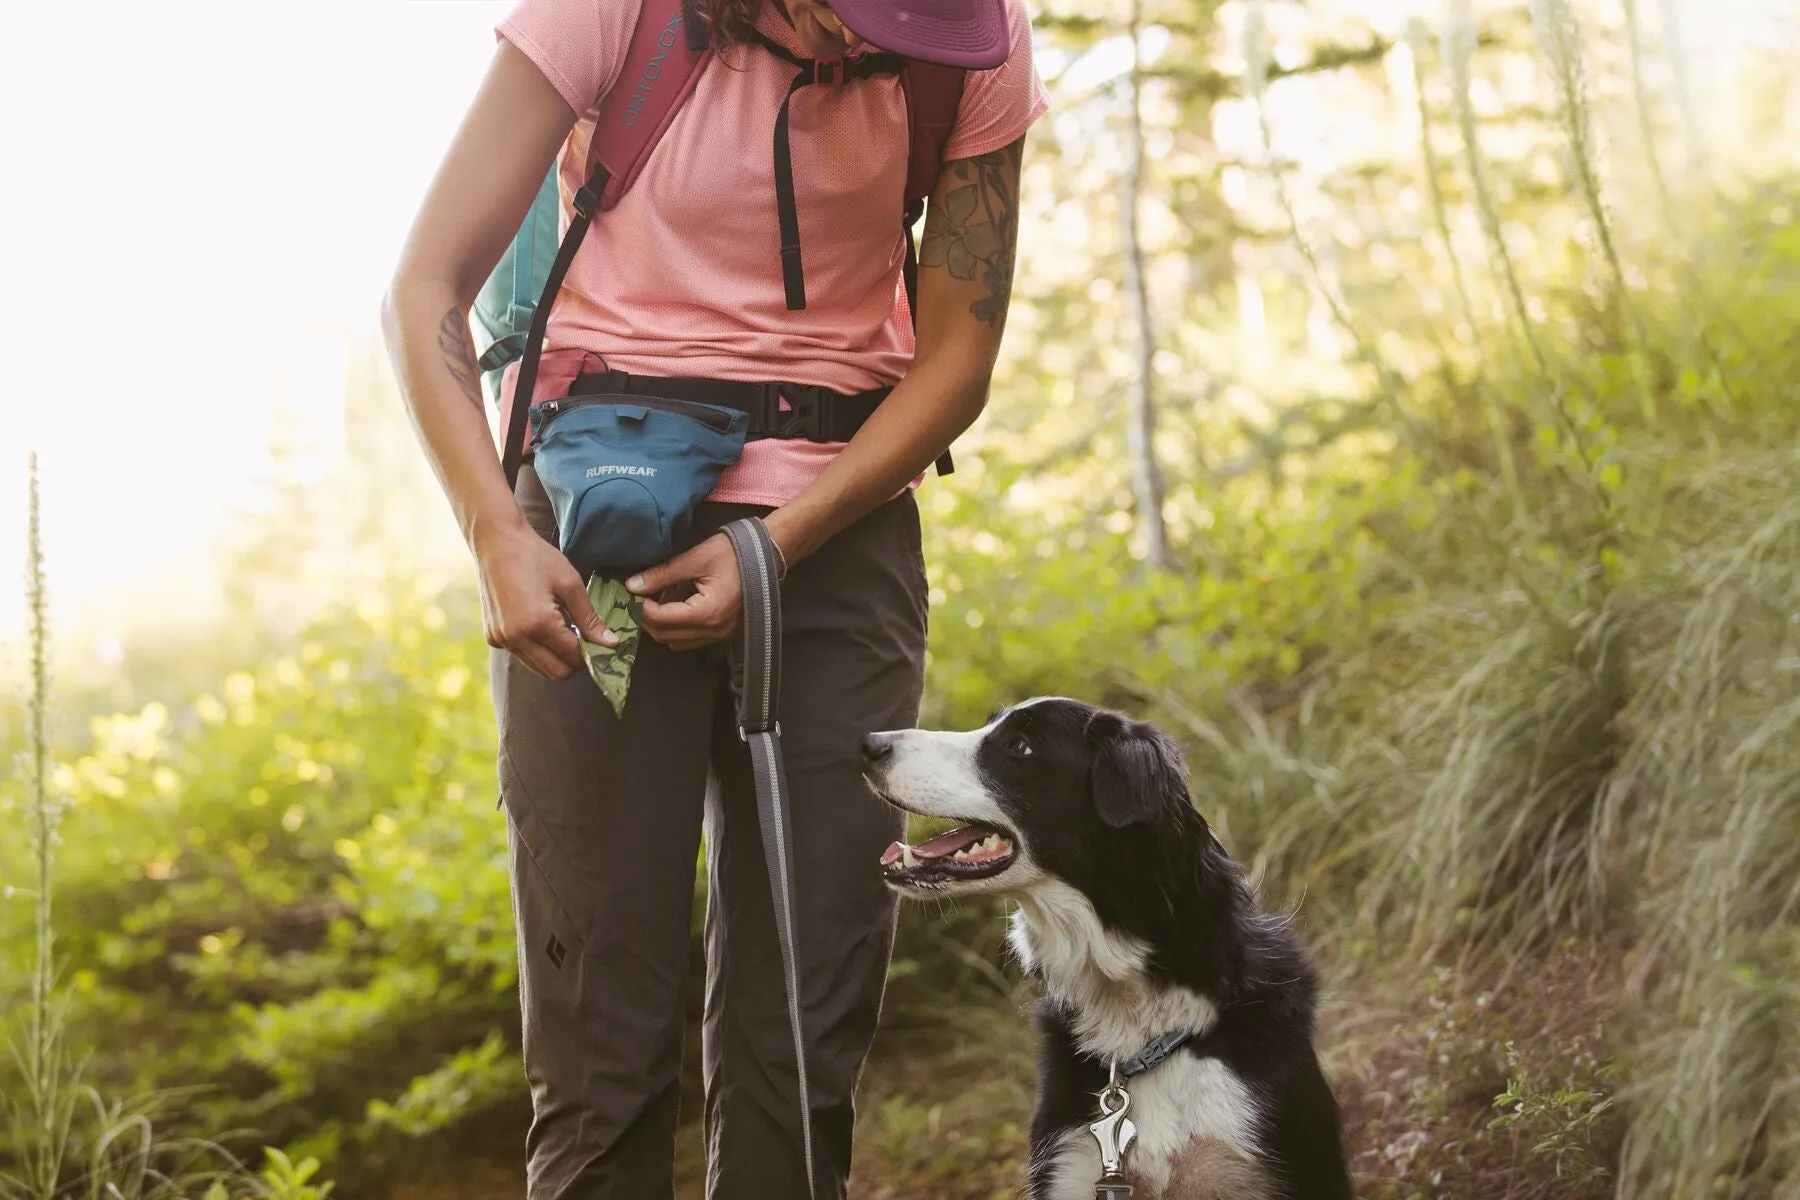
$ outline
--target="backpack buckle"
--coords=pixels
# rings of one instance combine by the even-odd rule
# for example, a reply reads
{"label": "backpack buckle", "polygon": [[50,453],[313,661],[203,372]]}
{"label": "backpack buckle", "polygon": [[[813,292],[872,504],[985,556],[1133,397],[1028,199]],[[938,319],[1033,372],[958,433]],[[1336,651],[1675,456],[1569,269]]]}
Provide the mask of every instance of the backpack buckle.
{"label": "backpack buckle", "polygon": [[778,412],[773,436],[783,439],[802,438],[819,441],[823,431],[824,399],[817,388],[778,391],[778,397],[787,401],[791,408],[785,412]]}
{"label": "backpack buckle", "polygon": [[813,83],[818,84],[833,85],[845,82],[848,74],[844,57],[812,60]]}

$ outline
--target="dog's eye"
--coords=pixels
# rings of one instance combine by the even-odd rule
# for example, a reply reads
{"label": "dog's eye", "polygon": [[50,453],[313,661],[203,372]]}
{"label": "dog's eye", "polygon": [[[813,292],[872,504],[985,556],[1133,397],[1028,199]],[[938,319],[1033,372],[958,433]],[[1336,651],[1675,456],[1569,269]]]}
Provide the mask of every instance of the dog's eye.
{"label": "dog's eye", "polygon": [[1017,757],[1031,757],[1034,753],[1032,746],[1022,735],[1014,735],[1008,743],[1008,752]]}

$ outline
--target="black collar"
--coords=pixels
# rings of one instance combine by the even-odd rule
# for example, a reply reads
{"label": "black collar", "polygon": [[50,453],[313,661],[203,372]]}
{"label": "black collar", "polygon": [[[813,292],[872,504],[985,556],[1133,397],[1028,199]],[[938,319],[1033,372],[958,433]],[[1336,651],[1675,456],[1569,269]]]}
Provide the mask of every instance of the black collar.
{"label": "black collar", "polygon": [[1176,1030],[1164,1034],[1153,1041],[1132,1058],[1117,1063],[1117,1075],[1123,1079],[1129,1079],[1145,1073],[1159,1065],[1196,1036],[1196,1030]]}

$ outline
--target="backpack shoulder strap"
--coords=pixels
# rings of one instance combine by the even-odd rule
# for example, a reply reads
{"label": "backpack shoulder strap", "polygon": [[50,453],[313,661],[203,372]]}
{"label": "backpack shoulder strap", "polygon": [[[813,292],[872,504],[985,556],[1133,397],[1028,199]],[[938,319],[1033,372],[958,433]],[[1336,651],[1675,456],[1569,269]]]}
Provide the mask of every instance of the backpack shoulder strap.
{"label": "backpack shoulder strap", "polygon": [[587,178],[592,186],[597,166],[606,172],[598,207],[609,210],[632,184],[683,103],[692,92],[711,54],[709,32],[694,0],[644,0],[618,79],[602,100],[586,152]]}
{"label": "backpack shoulder strap", "polygon": [[901,75],[908,111],[910,141],[908,172],[904,196],[909,225],[917,218],[935,187],[942,167],[943,151],[954,129],[967,77],[967,70],[908,60]]}

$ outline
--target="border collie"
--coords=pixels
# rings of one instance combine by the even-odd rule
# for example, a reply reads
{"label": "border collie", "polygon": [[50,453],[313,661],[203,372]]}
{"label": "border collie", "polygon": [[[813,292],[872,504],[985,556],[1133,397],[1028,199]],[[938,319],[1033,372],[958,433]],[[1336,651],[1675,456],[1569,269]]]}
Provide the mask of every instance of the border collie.
{"label": "border collie", "polygon": [[915,899],[995,893],[1018,902],[1009,938],[1017,956],[1045,987],[1035,1020],[1041,1036],[1039,1094],[1030,1127],[1029,1200],[1091,1200],[1102,1174],[1099,1145],[1088,1126],[1103,1117],[1098,1098],[1120,1062],[1137,1136],[1125,1154],[1123,1174],[1141,1200],[1347,1200],[1351,1195],[1337,1105],[1319,1067],[1313,1042],[1316,975],[1284,918],[1260,913],[1245,877],[1190,802],[1185,769],[1173,742],[1152,726],[1071,699],[1042,698],[1011,707],[974,732],[899,731],[869,734],[861,745],[867,782],[880,798],[907,812],[961,822],[962,827],[914,846],[895,842],[881,858],[887,883]]}

